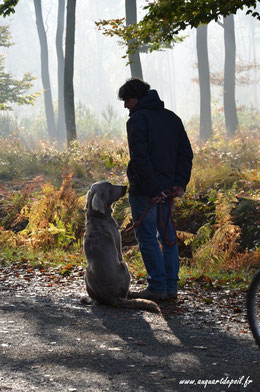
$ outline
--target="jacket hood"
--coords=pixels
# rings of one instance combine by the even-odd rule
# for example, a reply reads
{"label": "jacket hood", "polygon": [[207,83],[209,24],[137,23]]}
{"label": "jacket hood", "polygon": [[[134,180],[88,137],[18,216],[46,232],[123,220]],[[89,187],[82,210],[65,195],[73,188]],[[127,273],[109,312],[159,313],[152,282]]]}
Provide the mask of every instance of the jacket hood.
{"label": "jacket hood", "polygon": [[139,100],[135,107],[131,110],[129,114],[130,116],[136,111],[140,109],[159,110],[163,109],[164,107],[164,102],[160,99],[158,94],[156,90],[149,90],[145,96]]}

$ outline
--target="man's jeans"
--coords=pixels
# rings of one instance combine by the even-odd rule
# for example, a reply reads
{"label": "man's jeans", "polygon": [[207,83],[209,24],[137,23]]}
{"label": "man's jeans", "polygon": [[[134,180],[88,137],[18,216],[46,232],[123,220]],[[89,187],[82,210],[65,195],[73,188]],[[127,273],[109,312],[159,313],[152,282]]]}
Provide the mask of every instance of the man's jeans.
{"label": "man's jeans", "polygon": [[[155,204],[149,211],[142,221],[141,225],[135,228],[136,237],[138,241],[143,260],[146,268],[148,277],[147,278],[149,290],[153,292],[173,294],[177,294],[179,263],[179,258],[177,245],[171,246],[167,245],[165,239],[165,227],[169,211],[169,204],[167,199],[162,205],[162,216],[164,227],[160,228],[160,212],[159,205]],[[129,202],[131,207],[134,223],[142,217],[148,206],[152,203],[152,199],[146,196],[140,195],[129,194]],[[169,225],[167,234],[172,244],[175,239],[175,232],[171,221]],[[162,246],[162,251],[158,241],[159,240]]]}

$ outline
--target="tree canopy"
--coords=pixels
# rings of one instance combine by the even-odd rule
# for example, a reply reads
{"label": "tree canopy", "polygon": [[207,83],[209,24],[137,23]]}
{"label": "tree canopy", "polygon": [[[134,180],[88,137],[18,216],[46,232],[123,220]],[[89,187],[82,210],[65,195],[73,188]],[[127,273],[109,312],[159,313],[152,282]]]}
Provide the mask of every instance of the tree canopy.
{"label": "tree canopy", "polygon": [[[17,80],[13,78],[13,75],[5,71],[5,56],[0,54],[0,110],[11,110],[11,104],[16,103],[20,105],[27,104],[33,104],[35,100],[39,93],[29,94],[27,96],[26,92],[32,87],[32,82],[35,78],[29,73],[25,73],[22,80]],[[7,26],[0,26],[0,46],[7,47],[11,46],[10,38],[11,38],[9,30]]]}
{"label": "tree canopy", "polygon": [[[116,35],[121,38],[124,42],[128,42],[132,38],[136,39],[128,49],[131,52],[135,51],[138,46],[142,45],[149,44],[149,51],[157,50],[163,45],[168,45],[175,40],[177,35],[188,27],[197,27],[201,24],[207,24],[213,20],[217,21],[222,16],[226,17],[227,15],[234,14],[239,10],[248,7],[247,14],[250,14],[260,20],[260,14],[255,10],[258,0],[234,0],[230,1],[216,0],[155,0],[148,3],[144,8],[148,12],[139,23],[125,26],[125,18],[106,20],[102,20],[95,23],[98,27],[105,35],[112,36]],[[254,10],[250,9],[252,6]]]}
{"label": "tree canopy", "polygon": [[3,15],[4,17],[11,14],[11,13],[15,13],[15,7],[19,1],[20,0],[5,0],[2,2],[4,3],[0,5],[0,15]]}
{"label": "tree canopy", "polygon": [[11,35],[8,26],[1,26],[0,29],[0,47],[11,47],[9,46],[13,45],[11,41]]}

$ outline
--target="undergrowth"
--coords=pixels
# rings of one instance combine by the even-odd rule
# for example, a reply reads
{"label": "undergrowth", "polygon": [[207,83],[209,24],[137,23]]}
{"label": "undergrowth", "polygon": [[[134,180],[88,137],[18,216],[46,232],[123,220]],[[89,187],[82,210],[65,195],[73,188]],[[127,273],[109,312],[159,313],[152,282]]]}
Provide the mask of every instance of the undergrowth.
{"label": "undergrowth", "polygon": [[[5,138],[0,142],[0,231],[1,263],[8,259],[16,262],[20,257],[31,261],[41,259],[43,254],[48,259],[64,261],[64,265],[68,265],[67,256],[82,252],[82,241],[84,230],[84,215],[85,195],[91,184],[97,180],[106,179],[114,183],[127,184],[126,171],[128,155],[126,142],[112,140],[107,138],[92,140],[88,143],[75,142],[69,151],[60,151],[41,143],[35,151],[28,150],[18,138]],[[196,281],[196,273],[207,278],[209,283],[214,278],[220,280],[219,273],[234,281],[240,273],[247,277],[252,267],[259,265],[259,240],[260,234],[259,198],[260,180],[259,155],[260,136],[254,131],[237,133],[233,139],[227,139],[217,129],[214,138],[203,146],[198,146],[193,141],[194,161],[192,176],[185,195],[175,201],[175,218],[179,240],[179,247],[182,264],[181,281]],[[137,281],[145,281],[145,271],[133,234],[123,235],[124,257],[128,264],[131,273]],[[131,222],[130,208],[126,196],[115,205],[114,216],[122,227],[127,227]],[[61,255],[53,258],[50,254]]]}

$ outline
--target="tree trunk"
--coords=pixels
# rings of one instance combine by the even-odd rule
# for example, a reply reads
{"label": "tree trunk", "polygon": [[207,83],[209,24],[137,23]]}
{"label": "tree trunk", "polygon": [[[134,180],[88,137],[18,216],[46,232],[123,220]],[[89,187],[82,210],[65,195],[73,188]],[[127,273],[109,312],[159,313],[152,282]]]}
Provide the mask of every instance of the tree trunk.
{"label": "tree trunk", "polygon": [[69,148],[71,141],[78,139],[77,138],[75,120],[74,93],[73,83],[74,63],[74,55],[75,33],[75,22],[76,0],[67,0],[67,13],[66,32],[65,55],[64,80],[64,104],[65,116],[67,139],[67,144]]}
{"label": "tree trunk", "polygon": [[40,43],[41,55],[41,72],[42,82],[44,90],[44,97],[45,109],[47,124],[47,129],[49,138],[52,143],[56,138],[57,138],[53,107],[49,73],[48,56],[48,50],[46,33],[44,27],[43,21],[42,14],[41,0],[34,0],[34,4],[36,17],[36,22],[39,39]]}
{"label": "tree trunk", "polygon": [[210,79],[209,66],[208,54],[207,39],[207,25],[200,25],[197,29],[197,46],[198,68],[199,76],[200,98],[200,140],[206,142],[212,135],[211,105]]}
{"label": "tree trunk", "polygon": [[[129,53],[129,58],[131,73],[131,77],[142,79],[143,79],[143,76],[141,63],[139,50],[137,49],[134,53],[130,54]],[[131,24],[137,23],[137,17],[136,0],[125,0],[125,8],[126,22],[126,26],[130,25]],[[133,41],[131,40],[128,42],[130,43]]]}
{"label": "tree trunk", "polygon": [[57,27],[56,36],[56,48],[58,67],[58,109],[57,128],[58,144],[60,148],[62,146],[66,138],[65,116],[64,109],[64,65],[63,42],[64,21],[65,5],[65,0],[59,0],[58,9]]}
{"label": "tree trunk", "polygon": [[234,19],[234,15],[228,15],[224,20],[224,32],[225,54],[224,79],[224,109],[226,128],[228,136],[233,136],[238,127],[238,120],[235,99],[235,65],[236,49],[235,38]]}
{"label": "tree trunk", "polygon": [[[252,54],[252,59],[254,64],[256,64],[256,37],[255,24],[255,20],[252,18],[250,18],[250,28],[251,36]],[[254,66],[253,73],[253,81],[254,79],[253,88],[254,102],[254,106],[258,111],[258,103],[257,84],[257,70]],[[251,60],[250,58],[249,62]]]}

